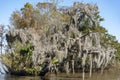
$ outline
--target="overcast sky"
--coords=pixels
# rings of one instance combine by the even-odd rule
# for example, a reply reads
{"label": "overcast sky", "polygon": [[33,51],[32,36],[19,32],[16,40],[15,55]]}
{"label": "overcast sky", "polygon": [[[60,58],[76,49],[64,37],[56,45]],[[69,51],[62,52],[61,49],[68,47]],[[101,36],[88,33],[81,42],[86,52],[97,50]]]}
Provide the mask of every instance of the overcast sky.
{"label": "overcast sky", "polygon": [[[62,5],[71,5],[74,3],[72,2],[78,1],[83,2],[97,4],[99,8],[100,12],[100,15],[106,20],[100,24],[105,27],[108,31],[108,32],[114,36],[116,36],[117,39],[120,43],[120,25],[119,27],[120,23],[120,0],[64,0],[64,1],[59,4]],[[14,12],[12,11],[19,10],[23,7],[26,2],[29,2],[34,5],[38,2],[48,1],[46,0],[0,0],[0,24],[2,24],[6,25],[10,24],[10,23],[9,19],[11,15]]]}

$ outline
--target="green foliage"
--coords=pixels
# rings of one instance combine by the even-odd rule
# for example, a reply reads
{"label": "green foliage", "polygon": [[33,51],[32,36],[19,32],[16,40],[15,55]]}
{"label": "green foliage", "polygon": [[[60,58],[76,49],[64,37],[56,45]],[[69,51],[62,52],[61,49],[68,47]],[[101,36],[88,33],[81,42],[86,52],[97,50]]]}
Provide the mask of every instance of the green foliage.
{"label": "green foliage", "polygon": [[21,11],[27,9],[25,8],[32,9],[33,9],[32,3],[31,5],[28,1],[24,6],[24,8],[21,8]]}
{"label": "green foliage", "polygon": [[58,59],[57,57],[54,57],[51,61],[52,64],[54,64],[60,61]]}
{"label": "green foliage", "polygon": [[22,74],[27,75],[35,75],[36,70],[34,68],[32,62],[32,57],[33,49],[34,49],[32,45],[29,43],[22,45],[24,44],[22,44],[18,41],[16,41],[16,45],[14,47],[14,51],[13,52],[9,54],[5,54],[4,57],[3,61],[4,59],[4,64],[5,62],[10,69],[11,71],[11,73],[18,74],[18,75],[22,73],[20,72],[25,72]]}
{"label": "green foliage", "polygon": [[32,55],[33,47],[32,48],[31,44],[28,44],[26,45],[20,49],[20,54],[24,59],[29,60]]}

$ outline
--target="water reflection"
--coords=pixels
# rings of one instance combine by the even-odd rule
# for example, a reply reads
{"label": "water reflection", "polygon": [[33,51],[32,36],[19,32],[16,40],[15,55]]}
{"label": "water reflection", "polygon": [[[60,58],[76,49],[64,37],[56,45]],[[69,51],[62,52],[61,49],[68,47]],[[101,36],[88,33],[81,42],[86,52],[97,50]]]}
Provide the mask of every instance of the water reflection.
{"label": "water reflection", "polygon": [[[77,73],[74,75],[71,74],[67,75],[64,73],[60,74],[57,75],[57,76],[53,74],[49,74],[45,76],[47,77],[32,76],[19,76],[5,75],[0,75],[0,80],[82,80],[82,74],[81,73]],[[89,78],[89,75],[88,73],[85,74],[88,75],[88,76],[85,76],[85,80],[120,80],[120,71],[119,70],[115,70],[113,71],[104,71],[104,73],[103,74],[99,73],[101,72],[93,73],[91,78]]]}

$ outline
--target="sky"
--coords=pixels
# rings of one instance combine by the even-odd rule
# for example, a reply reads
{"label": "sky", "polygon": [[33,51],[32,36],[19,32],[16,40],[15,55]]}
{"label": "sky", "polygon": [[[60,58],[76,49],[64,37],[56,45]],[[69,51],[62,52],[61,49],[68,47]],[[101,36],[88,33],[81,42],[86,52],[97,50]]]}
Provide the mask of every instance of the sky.
{"label": "sky", "polygon": [[[100,15],[106,20],[102,22],[101,25],[106,28],[111,35],[116,36],[116,38],[120,43],[120,31],[119,33],[120,28],[119,23],[120,25],[120,10],[119,8],[120,4],[120,0],[62,0],[64,1],[59,4],[62,5],[68,6],[74,4],[72,3],[76,1],[88,3],[97,4],[99,8],[100,14]],[[15,10],[19,10],[23,7],[26,2],[28,2],[34,5],[35,5],[39,2],[48,1],[46,0],[0,0],[0,24],[4,24],[6,26],[10,24],[10,19],[11,15]]]}

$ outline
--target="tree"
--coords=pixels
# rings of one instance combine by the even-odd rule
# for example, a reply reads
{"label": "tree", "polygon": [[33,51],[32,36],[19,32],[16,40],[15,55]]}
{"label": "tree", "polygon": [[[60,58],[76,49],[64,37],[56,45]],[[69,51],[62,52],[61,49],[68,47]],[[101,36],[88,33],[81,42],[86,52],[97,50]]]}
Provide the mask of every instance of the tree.
{"label": "tree", "polygon": [[[97,5],[88,4],[80,3],[78,2],[73,4],[73,6],[69,7],[63,7],[59,9],[54,2],[40,2],[34,7],[28,3],[25,4],[23,8],[19,11],[14,12],[12,16],[12,21],[15,27],[18,28],[35,28],[35,29],[27,29],[23,29],[23,31],[19,33],[16,30],[15,33],[11,32],[10,31],[10,35],[8,35],[8,41],[11,45],[17,44],[17,41],[13,44],[13,42],[18,40],[20,44],[19,43],[16,48],[14,45],[14,52],[11,54],[14,55],[13,64],[15,59],[15,62],[16,60],[15,64],[16,65],[12,64],[14,66],[15,70],[20,67],[21,71],[22,71],[24,67],[27,67],[34,72],[33,67],[37,65],[39,68],[43,64],[42,59],[46,58],[51,56],[51,59],[55,56],[62,62],[64,63],[64,59],[65,57],[65,62],[67,62],[67,64],[63,64],[64,66],[59,66],[61,67],[67,71],[70,70],[74,73],[74,69],[82,68],[83,66],[83,73],[84,71],[85,66],[91,68],[91,73],[93,68],[89,66],[91,66],[93,61],[98,61],[96,62],[95,62],[94,66],[100,66],[97,68],[104,67],[104,65],[106,60],[105,57],[104,56],[110,57],[112,56],[108,54],[106,55],[107,48],[115,47],[118,50],[120,46],[117,42],[115,37],[109,34],[108,33],[108,32],[104,27],[100,26],[100,22],[104,19],[99,15],[99,13]],[[27,42],[32,42],[31,46],[34,45],[35,50],[32,56],[32,51],[30,50],[30,46],[26,47],[28,46],[22,45],[23,43],[27,44]],[[40,32],[36,33],[33,32],[36,28]],[[34,66],[31,62],[31,56],[33,57],[33,60]],[[13,37],[15,36],[19,36],[18,37],[18,39],[14,40],[16,38]],[[28,37],[28,31],[31,35],[31,39],[29,35]],[[66,69],[70,66],[72,66],[71,69]],[[13,38],[13,41],[9,41],[11,37],[12,39]],[[84,31],[86,33],[87,31],[87,34],[83,35]],[[24,37],[22,36],[26,36],[26,39],[22,38]],[[78,63],[78,62],[82,64],[75,64],[73,63]],[[120,59],[120,57],[119,53],[116,54],[118,55]],[[31,34],[37,34],[36,36]],[[98,56],[102,56],[100,57],[98,59]],[[12,38],[13,33],[15,35],[13,36]],[[39,52],[41,53],[39,55],[38,51]],[[57,0],[53,0],[51,1],[55,1]],[[41,58],[41,56],[45,57]],[[32,38],[37,37],[34,39]],[[41,63],[38,62],[41,61]],[[91,62],[91,64],[88,63]],[[21,45],[21,49],[20,46],[20,45]],[[63,56],[65,55],[66,57]],[[19,67],[17,66],[20,65]],[[19,69],[18,70],[19,73]]]}
{"label": "tree", "polygon": [[5,30],[6,32],[5,27],[3,24],[0,24],[0,45],[1,49],[0,53],[3,54],[3,49],[5,45],[4,43],[5,41]]}
{"label": "tree", "polygon": [[35,19],[33,18],[34,16],[34,12],[35,12],[33,7],[30,3],[26,3],[23,8],[22,7],[20,11],[17,11],[13,12],[13,13],[11,17],[11,22],[14,26],[16,28],[25,28],[26,26],[26,28],[35,26]]}

